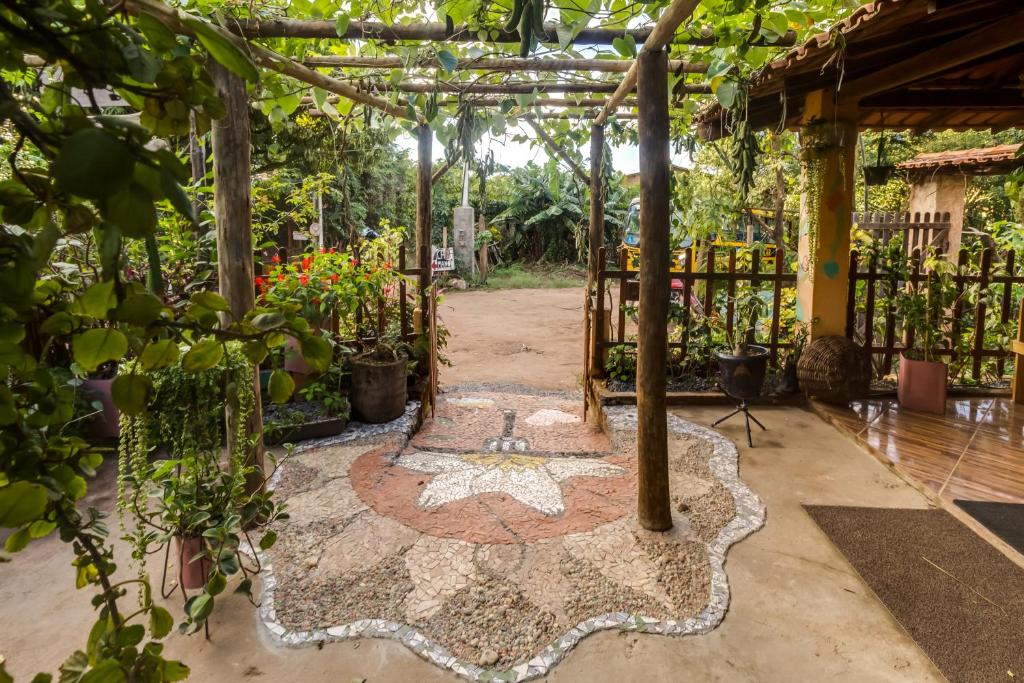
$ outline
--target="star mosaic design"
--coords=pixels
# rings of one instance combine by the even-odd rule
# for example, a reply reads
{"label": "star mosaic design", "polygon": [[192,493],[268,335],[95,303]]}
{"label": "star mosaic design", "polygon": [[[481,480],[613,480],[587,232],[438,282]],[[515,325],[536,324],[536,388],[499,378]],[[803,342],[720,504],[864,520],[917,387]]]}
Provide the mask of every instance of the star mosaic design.
{"label": "star mosaic design", "polygon": [[417,501],[421,507],[434,508],[450,503],[488,493],[506,494],[523,504],[549,516],[562,514],[566,510],[561,482],[574,477],[613,477],[625,474],[624,468],[599,459],[572,457],[551,458],[525,454],[483,453],[454,454],[415,451],[398,457],[397,464],[408,469],[436,475],[425,487]]}

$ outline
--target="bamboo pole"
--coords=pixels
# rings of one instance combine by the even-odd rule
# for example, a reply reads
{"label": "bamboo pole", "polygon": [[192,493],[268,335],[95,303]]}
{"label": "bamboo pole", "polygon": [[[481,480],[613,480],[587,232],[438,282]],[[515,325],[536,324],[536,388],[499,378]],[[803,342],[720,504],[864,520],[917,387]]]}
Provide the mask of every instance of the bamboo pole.
{"label": "bamboo pole", "polygon": [[[251,225],[250,131],[248,98],[244,81],[216,62],[211,62],[209,71],[218,95],[225,106],[226,115],[212,123],[212,142],[214,162],[214,207],[217,236],[218,279],[220,294],[228,301],[231,318],[240,319],[255,307],[253,243]],[[264,456],[262,434],[262,415],[258,375],[254,380],[255,403],[245,433],[255,435],[255,443],[246,453],[244,465],[256,468],[246,479],[246,488],[249,493],[263,490]],[[230,400],[224,405],[229,451],[235,441],[237,413]]]}
{"label": "bamboo pole", "polygon": [[[582,97],[578,99],[570,98],[539,98],[525,106],[515,105],[517,109],[533,109],[545,107],[560,108],[573,108],[604,107],[607,101],[603,98],[594,98]],[[465,104],[470,104],[475,107],[500,107],[508,101],[509,97],[482,97],[478,98],[447,98],[438,102],[441,106]],[[635,108],[636,104],[635,98],[628,98],[618,105],[622,108]],[[301,105],[311,105],[316,102],[311,96],[304,96],[301,101]],[[341,99],[336,95],[332,95],[327,98],[328,103],[335,104]]]}
{"label": "bamboo pole", "polygon": [[670,168],[667,53],[663,50],[645,50],[638,57],[640,196],[640,286],[636,383],[638,422],[637,436],[638,456],[638,520],[645,529],[663,531],[672,527],[668,474],[666,394],[667,338],[667,320],[669,304],[670,218]]}
{"label": "bamboo pole", "polygon": [[[404,102],[393,103],[360,90],[348,84],[309,68],[291,59],[257,44],[250,43],[234,33],[211,23],[209,27],[234,44],[239,49],[248,54],[255,64],[321,88],[359,103],[373,107],[398,118],[407,119],[408,115]],[[124,5],[129,12],[149,14],[180,34],[194,36],[195,32],[186,23],[187,14],[168,6],[159,0],[125,0]]]}
{"label": "bamboo pole", "polygon": [[[691,15],[700,0],[673,0],[672,4],[664,12],[651,32],[645,40],[641,51],[659,51],[671,43],[678,26]],[[611,113],[619,104],[636,86],[638,75],[635,61],[617,89],[606,104],[604,109],[595,122],[603,125]],[[681,92],[691,92],[684,87]]]}
{"label": "bamboo pole", "polygon": [[589,185],[591,181],[587,175],[574,159],[568,155],[564,148],[557,144],[543,128],[538,124],[532,115],[528,115],[522,118],[532,127],[548,148],[550,152],[563,160],[569,167],[572,171],[584,184]]}
{"label": "bamboo pole", "polygon": [[427,300],[427,293],[431,284],[432,206],[432,151],[433,133],[429,125],[422,123],[417,128],[418,149],[416,187],[416,234],[417,266],[420,270],[419,281],[422,331],[426,334],[429,329],[429,308]]}
{"label": "bamboo pole", "polygon": [[[629,69],[633,60],[562,58],[516,58],[508,57],[486,58],[459,58],[455,70],[477,70],[501,72],[561,72],[584,71],[615,73],[626,73]],[[391,69],[399,68],[438,69],[443,66],[435,57],[425,56],[410,64],[398,56],[366,56],[314,55],[302,58],[302,63],[313,68],[329,67],[346,68],[368,68]],[[708,64],[700,62],[689,62],[681,60],[670,60],[669,69],[674,73],[707,73]]]}
{"label": "bamboo pole", "polygon": [[[343,35],[339,36],[334,20],[276,19],[272,20],[238,19],[233,21],[240,33],[246,37],[269,38],[307,38],[353,40],[416,41],[478,43],[521,43],[519,33],[492,29],[486,40],[481,41],[479,31],[464,24],[449,28],[442,22],[424,22],[392,25],[369,21],[351,21]],[[654,27],[628,29],[595,27],[582,29],[571,42],[578,45],[611,45],[616,38],[630,34],[638,44],[644,43]],[[676,44],[711,46],[716,44],[717,38],[711,30],[704,28],[694,35],[682,36],[672,42]],[[545,23],[543,36],[539,36],[541,43],[560,44],[556,23]],[[770,47],[787,47],[795,44],[796,32],[790,31]],[[761,46],[768,44],[762,39],[757,39],[751,44]]]}

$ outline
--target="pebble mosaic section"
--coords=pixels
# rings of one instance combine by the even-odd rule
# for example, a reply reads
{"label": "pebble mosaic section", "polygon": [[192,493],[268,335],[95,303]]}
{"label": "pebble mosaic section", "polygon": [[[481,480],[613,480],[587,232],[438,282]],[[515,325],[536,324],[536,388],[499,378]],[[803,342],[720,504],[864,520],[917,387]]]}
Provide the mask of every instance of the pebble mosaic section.
{"label": "pebble mosaic section", "polygon": [[280,541],[262,557],[266,565],[261,618],[276,641],[294,646],[359,637],[382,637],[398,640],[429,661],[476,681],[519,681],[542,676],[588,633],[609,629],[680,635],[708,632],[723,619],[730,596],[723,565],[728,547],[763,525],[764,510],[758,498],[739,480],[736,448],[717,432],[669,416],[674,528],[666,533],[647,532],[635,522],[635,407],[610,407],[602,416],[610,438],[580,418],[580,400],[557,395],[514,393],[476,388],[440,398],[437,413],[410,439],[416,406],[397,422],[298,447],[271,481],[292,516],[279,530]]}

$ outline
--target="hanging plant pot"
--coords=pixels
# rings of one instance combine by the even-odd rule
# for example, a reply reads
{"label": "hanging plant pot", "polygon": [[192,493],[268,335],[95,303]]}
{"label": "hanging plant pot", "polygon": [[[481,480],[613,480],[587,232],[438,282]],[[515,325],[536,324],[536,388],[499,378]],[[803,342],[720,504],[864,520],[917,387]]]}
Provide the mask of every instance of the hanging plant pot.
{"label": "hanging plant pot", "polygon": [[350,362],[352,387],[350,399],[355,417],[363,422],[375,424],[387,422],[397,419],[404,413],[407,394],[407,374],[408,360],[405,355],[399,355],[397,360],[382,360],[375,358],[371,352],[352,357]]}
{"label": "hanging plant pot", "polygon": [[937,414],[945,414],[947,388],[948,368],[944,362],[916,360],[901,354],[899,364],[897,394],[902,407],[912,410]]}
{"label": "hanging plant pot", "polygon": [[895,166],[887,165],[885,166],[872,166],[864,167],[865,184],[869,186],[879,186],[887,183],[895,170]]}
{"label": "hanging plant pot", "polygon": [[739,399],[754,399],[761,395],[765,376],[769,352],[767,348],[755,345],[744,345],[740,354],[734,354],[732,350],[715,352],[719,367],[720,375],[719,380],[724,391],[732,397]]}
{"label": "hanging plant pot", "polygon": [[182,587],[186,589],[201,589],[206,583],[210,574],[211,564],[210,560],[206,557],[195,559],[205,550],[202,537],[187,537],[175,536],[175,543],[178,560],[180,564],[180,574]]}

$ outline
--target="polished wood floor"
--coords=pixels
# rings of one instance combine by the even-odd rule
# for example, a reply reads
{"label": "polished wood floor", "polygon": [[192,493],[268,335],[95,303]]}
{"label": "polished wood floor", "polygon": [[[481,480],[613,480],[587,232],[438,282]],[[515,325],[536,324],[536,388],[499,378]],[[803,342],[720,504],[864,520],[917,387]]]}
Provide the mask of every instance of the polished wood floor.
{"label": "polished wood floor", "polygon": [[853,402],[848,408],[820,405],[821,411],[838,427],[852,436],[923,491],[948,501],[956,499],[1024,503],[1024,407],[1004,398],[956,398],[947,400],[947,410],[944,417],[902,409],[894,399],[872,399]]}

